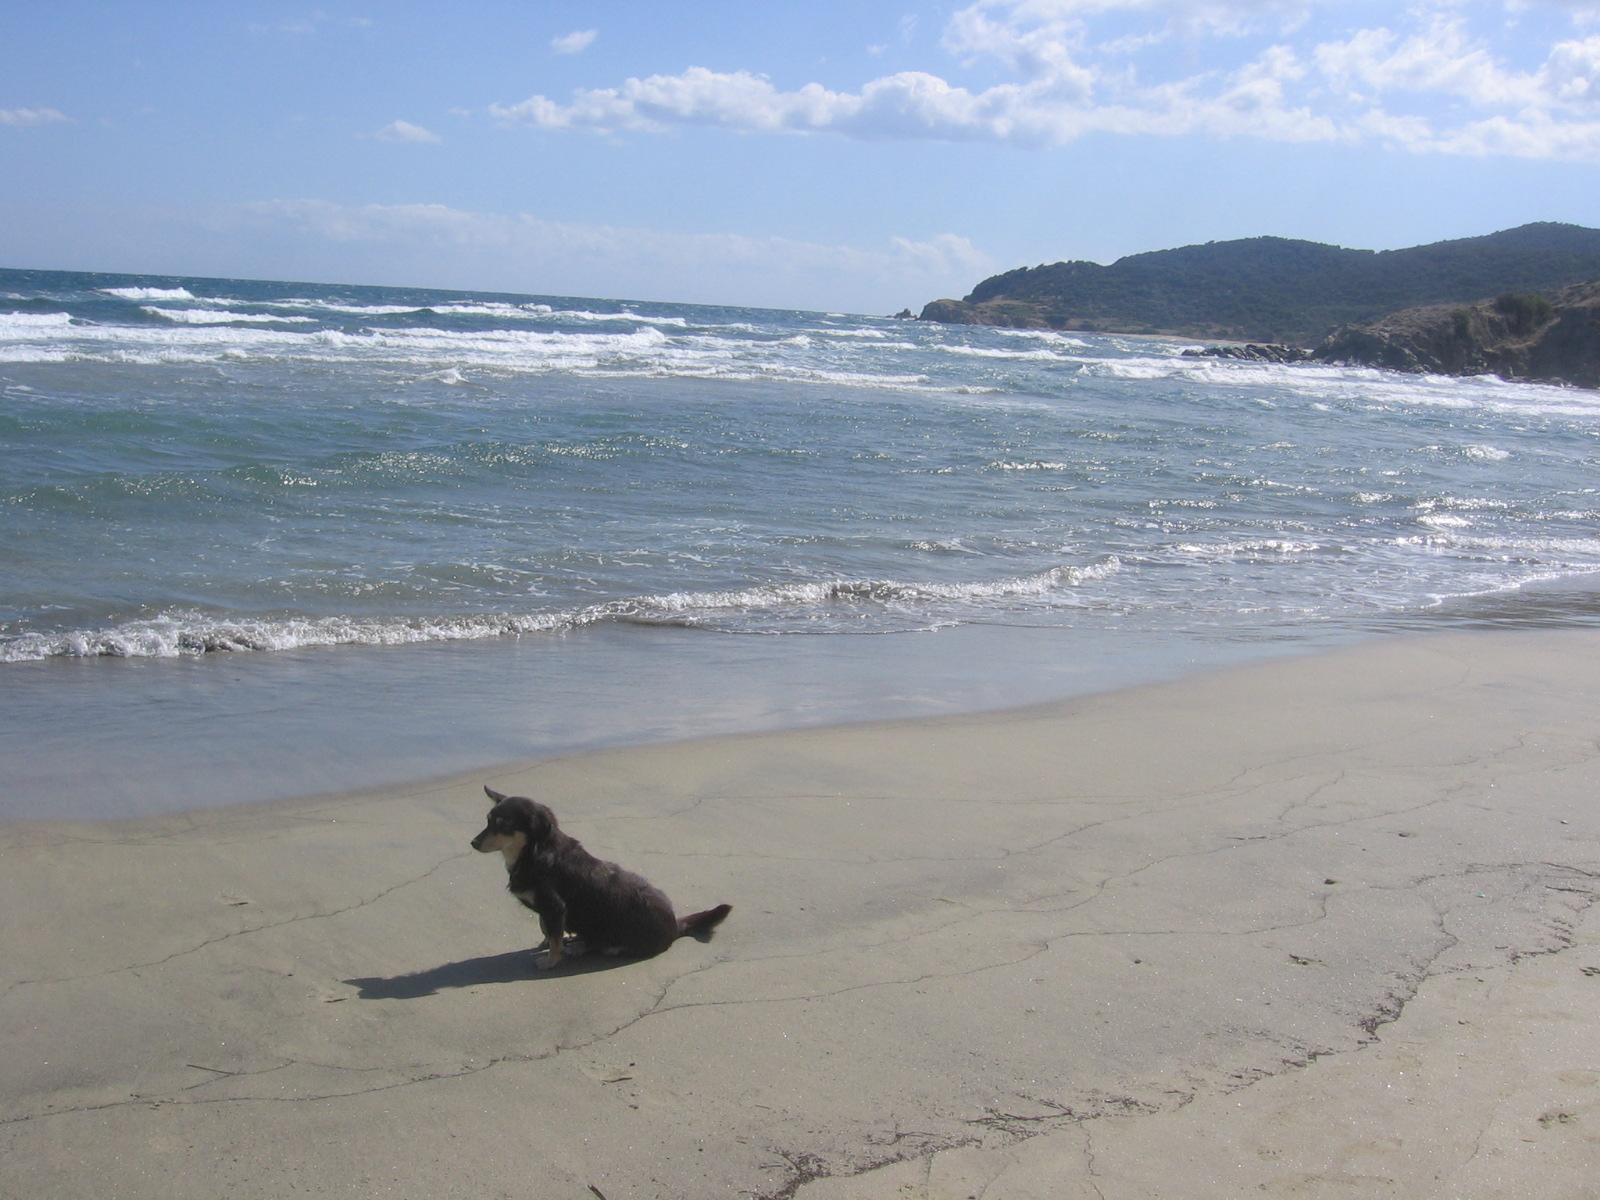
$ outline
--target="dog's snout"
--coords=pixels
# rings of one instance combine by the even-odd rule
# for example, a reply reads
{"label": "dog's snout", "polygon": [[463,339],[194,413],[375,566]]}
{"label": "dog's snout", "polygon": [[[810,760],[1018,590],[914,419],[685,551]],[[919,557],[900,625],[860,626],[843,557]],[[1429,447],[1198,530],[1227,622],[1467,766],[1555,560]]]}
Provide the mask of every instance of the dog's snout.
{"label": "dog's snout", "polygon": [[470,844],[473,849],[481,852],[483,848],[481,844],[484,834],[481,832],[471,840]]}

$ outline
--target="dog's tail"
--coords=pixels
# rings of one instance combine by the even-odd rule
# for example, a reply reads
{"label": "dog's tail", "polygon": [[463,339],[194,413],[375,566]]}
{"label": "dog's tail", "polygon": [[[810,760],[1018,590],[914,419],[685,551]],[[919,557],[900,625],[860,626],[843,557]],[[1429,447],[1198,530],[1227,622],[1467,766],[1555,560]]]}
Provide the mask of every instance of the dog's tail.
{"label": "dog's tail", "polygon": [[697,936],[708,935],[731,911],[731,904],[721,904],[716,907],[681,918],[678,922],[678,936],[691,935]]}

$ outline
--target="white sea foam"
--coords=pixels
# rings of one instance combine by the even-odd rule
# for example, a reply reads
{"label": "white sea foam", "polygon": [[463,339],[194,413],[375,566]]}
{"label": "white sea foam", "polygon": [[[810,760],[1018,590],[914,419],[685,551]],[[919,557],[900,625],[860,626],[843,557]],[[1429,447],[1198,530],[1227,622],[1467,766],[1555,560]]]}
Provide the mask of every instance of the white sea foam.
{"label": "white sea foam", "polygon": [[925,348],[938,352],[960,356],[993,359],[1024,361],[1044,361],[1059,362],[1070,361],[1064,356],[1048,349],[1012,350],[945,343],[934,343]]}
{"label": "white sea foam", "polygon": [[1507,501],[1485,497],[1445,495],[1417,501],[1413,506],[1417,510],[1423,512],[1432,512],[1438,509],[1458,511],[1504,511],[1512,507]]}
{"label": "white sea foam", "polygon": [[48,330],[63,329],[70,327],[73,319],[69,313],[44,313],[13,312],[0,314],[0,337],[11,336],[36,336]]}
{"label": "white sea foam", "polygon": [[428,306],[431,311],[443,315],[480,315],[514,319],[536,320],[548,315],[551,310],[546,306],[532,306],[499,302],[465,303],[437,304]]}
{"label": "white sea foam", "polygon": [[352,315],[397,315],[423,312],[423,305],[399,305],[347,304],[331,301],[303,298],[290,298],[265,302],[273,307],[315,309]]}
{"label": "white sea foam", "polygon": [[199,325],[250,324],[292,324],[315,323],[315,318],[302,316],[282,316],[266,314],[248,313],[217,309],[167,309],[148,305],[142,307],[142,311],[182,324]]}
{"label": "white sea foam", "polygon": [[1302,540],[1274,538],[1262,538],[1225,541],[1216,543],[1179,543],[1172,547],[1174,552],[1196,558],[1212,560],[1222,560],[1240,557],[1277,556],[1293,556],[1313,553],[1325,549],[1320,543]]}
{"label": "white sea foam", "polygon": [[815,607],[841,603],[862,603],[923,605],[933,602],[971,602],[1008,598],[1042,597],[1109,577],[1121,568],[1119,559],[1112,556],[1088,566],[1062,565],[1029,575],[958,583],[842,580],[773,585],[713,593],[675,593],[648,598],[640,604],[641,613],[686,614],[749,613]]}
{"label": "white sea foam", "polygon": [[0,662],[15,662],[57,657],[141,657],[164,658],[228,651],[281,650],[354,644],[388,646],[440,641],[471,640],[572,628],[571,618],[538,614],[522,617],[500,615],[449,617],[430,620],[398,621],[342,617],[230,620],[197,613],[177,612],[102,629],[72,631],[56,634],[28,634],[0,643]]}
{"label": "white sea foam", "polygon": [[[869,340],[887,340],[890,335],[885,331],[870,329],[818,328],[807,331],[829,337]],[[738,328],[752,332],[758,332],[760,327],[749,325],[729,326],[725,328]]]}
{"label": "white sea foam", "polygon": [[71,325],[67,314],[22,314],[27,320],[8,327],[0,317],[0,361],[49,363],[71,361],[164,365],[301,361],[382,365],[422,372],[486,367],[520,373],[563,372],[601,378],[634,376],[756,382],[818,383],[857,388],[979,394],[993,389],[934,379],[920,373],[839,369],[802,342],[744,341],[711,335],[678,334],[647,321],[625,329],[447,329],[430,326],[362,330],[300,329],[305,323],[200,322],[170,321],[164,326]]}
{"label": "white sea foam", "polygon": [[555,319],[594,322],[623,322],[681,328],[689,325],[687,318],[674,316],[652,317],[630,312],[614,313],[604,313],[581,310],[566,310],[558,309],[551,312],[550,316]]}
{"label": "white sea foam", "polygon": [[197,299],[186,289],[181,287],[173,288],[145,287],[127,287],[123,288],[107,288],[99,289],[102,293],[130,300],[157,300],[176,301]]}
{"label": "white sea foam", "polygon": [[1519,560],[1576,566],[1587,564],[1600,564],[1600,537],[1582,538],[1543,538],[1511,537],[1448,533],[1437,543],[1455,550],[1474,552]]}
{"label": "white sea foam", "polygon": [[1045,342],[1066,348],[1083,349],[1092,347],[1093,343],[1080,337],[1054,330],[1016,329],[996,327],[987,330],[988,333],[1011,338],[1021,338]]}
{"label": "white sea foam", "polygon": [[[0,340],[0,362],[19,364],[39,364],[62,363],[74,360],[74,356],[64,348],[58,347],[26,345],[8,345]],[[1,338],[4,330],[0,330]]]}
{"label": "white sea foam", "polygon": [[1116,379],[1139,381],[1163,379],[1175,377],[1183,372],[1168,364],[1158,361],[1082,359],[1075,359],[1086,373]]}
{"label": "white sea foam", "polygon": [[969,603],[1008,598],[1039,598],[1109,577],[1121,567],[1115,556],[1087,566],[1063,565],[1033,575],[965,583],[913,583],[872,580],[842,580],[763,585],[722,591],[665,593],[552,612],[466,614],[425,618],[363,618],[346,616],[233,619],[180,610],[104,628],[23,634],[0,640],[0,663],[63,657],[136,657],[167,658],[216,652],[268,651],[344,645],[395,646],[431,642],[472,640],[566,631],[605,622],[702,625],[735,622],[760,614],[805,620],[807,614],[842,606],[867,605],[920,608],[942,603]]}

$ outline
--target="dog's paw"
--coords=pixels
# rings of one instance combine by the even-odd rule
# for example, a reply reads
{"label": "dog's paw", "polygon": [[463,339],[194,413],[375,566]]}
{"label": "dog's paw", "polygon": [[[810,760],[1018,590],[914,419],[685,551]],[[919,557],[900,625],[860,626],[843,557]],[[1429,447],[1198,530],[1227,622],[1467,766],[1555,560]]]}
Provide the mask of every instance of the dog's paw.
{"label": "dog's paw", "polygon": [[573,936],[567,938],[563,946],[563,957],[577,957],[586,954],[588,950],[588,945],[581,937]]}
{"label": "dog's paw", "polygon": [[550,951],[546,951],[536,956],[535,965],[538,970],[549,970],[559,965],[563,960],[563,955]]}

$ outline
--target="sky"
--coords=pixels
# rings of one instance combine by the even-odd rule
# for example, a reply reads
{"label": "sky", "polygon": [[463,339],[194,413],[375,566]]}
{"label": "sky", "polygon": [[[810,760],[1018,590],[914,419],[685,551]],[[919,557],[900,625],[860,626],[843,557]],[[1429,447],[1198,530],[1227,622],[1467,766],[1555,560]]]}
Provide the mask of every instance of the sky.
{"label": "sky", "polygon": [[1389,3],[1307,0],[1054,0],[563,3],[541,0],[499,3],[147,4],[0,1],[0,266],[383,284],[878,313],[963,294],[993,272],[1071,258],[1107,262],[1132,252],[1269,234],[1379,250],[1483,233],[1541,219],[1600,225],[1600,0]]}

